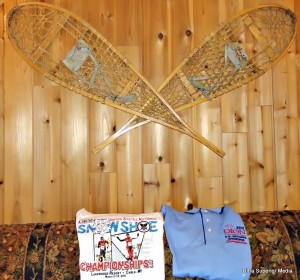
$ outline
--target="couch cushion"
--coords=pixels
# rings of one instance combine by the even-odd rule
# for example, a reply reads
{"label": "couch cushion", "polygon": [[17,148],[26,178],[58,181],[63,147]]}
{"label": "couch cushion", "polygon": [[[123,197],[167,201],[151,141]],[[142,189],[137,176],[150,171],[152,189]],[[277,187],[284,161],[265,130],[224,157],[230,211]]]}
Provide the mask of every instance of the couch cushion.
{"label": "couch cushion", "polygon": [[[79,263],[79,250],[76,230],[75,221],[66,221],[64,222],[28,224],[20,225],[0,225],[0,279],[18,280],[25,279],[50,279],[57,280],[80,279],[78,263]],[[268,212],[245,213],[241,215],[247,229],[251,245],[253,264],[253,272],[250,279],[270,279],[283,280],[300,279],[300,211],[272,211]],[[166,240],[164,237],[165,251],[165,271],[167,280],[175,279],[172,275],[172,257]]]}
{"label": "couch cushion", "polygon": [[40,224],[12,225],[0,225],[0,279],[51,279],[55,280],[64,279],[80,279],[78,266],[79,258],[79,253],[76,229],[74,221],[66,221],[68,222]]}

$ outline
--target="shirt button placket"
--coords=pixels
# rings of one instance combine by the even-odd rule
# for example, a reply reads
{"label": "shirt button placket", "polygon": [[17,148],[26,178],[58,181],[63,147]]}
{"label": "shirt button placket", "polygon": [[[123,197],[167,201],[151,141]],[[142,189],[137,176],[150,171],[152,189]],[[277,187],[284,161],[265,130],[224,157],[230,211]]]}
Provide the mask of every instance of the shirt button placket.
{"label": "shirt button placket", "polygon": [[212,237],[211,234],[213,230],[211,223],[211,219],[208,217],[206,217],[210,215],[209,214],[207,210],[205,212],[206,216],[205,214],[206,218],[205,216],[205,229],[207,233],[207,241],[212,241]]}

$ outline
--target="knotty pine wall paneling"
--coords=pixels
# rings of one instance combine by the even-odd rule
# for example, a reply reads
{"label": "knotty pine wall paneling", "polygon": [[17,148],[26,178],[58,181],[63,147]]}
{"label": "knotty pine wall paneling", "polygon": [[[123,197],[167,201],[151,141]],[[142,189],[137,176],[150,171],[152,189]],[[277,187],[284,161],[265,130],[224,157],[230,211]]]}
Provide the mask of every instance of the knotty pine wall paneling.
{"label": "knotty pine wall paneling", "polygon": [[[223,159],[222,164],[222,184],[224,203],[229,205],[235,209],[239,209],[239,211],[250,211],[250,205],[249,172],[249,168],[247,160],[248,151],[247,142],[247,115],[246,110],[247,106],[246,87],[244,86],[235,90],[234,90],[229,94],[224,95],[220,98],[220,102],[221,114],[220,112],[221,124],[222,146],[227,154]],[[244,9],[244,1],[232,1],[229,3],[224,1],[220,4],[219,11],[219,23],[234,15],[238,11]],[[241,41],[245,41],[246,38],[240,38]]]}
{"label": "knotty pine wall paneling", "polygon": [[294,134],[299,135],[299,130],[298,121],[295,122],[295,112],[298,116],[298,106],[297,104],[294,85],[290,84],[291,80],[290,79],[295,73],[293,65],[296,61],[291,61],[287,56],[277,67],[273,69],[274,83],[277,85],[273,87],[274,97],[274,123],[276,158],[276,173],[275,180],[277,184],[277,193],[278,207],[283,209],[293,207],[297,207],[299,204],[299,195],[297,192],[299,184],[299,141],[294,142]]}
{"label": "knotty pine wall paneling", "polygon": [[[217,207],[221,204],[223,204],[222,167],[222,159],[204,146],[194,141],[193,140],[194,148],[193,154],[194,162],[194,167],[195,193],[196,197],[194,203],[195,206],[202,205],[202,207]],[[220,100],[215,100],[211,102],[206,102],[191,109],[193,117],[193,123],[196,130],[213,143],[220,147],[222,146],[221,142],[220,125]],[[198,46],[207,34],[213,31],[218,25],[221,7],[223,5],[218,1],[201,1],[201,4],[194,0],[193,5],[193,21],[194,29],[193,38],[194,46]],[[209,197],[214,197],[214,199],[206,199]]]}
{"label": "knotty pine wall paneling", "polygon": [[[247,159],[247,131],[246,124],[247,120],[246,107],[247,103],[246,92],[244,85],[243,87],[232,91],[230,94],[223,95],[220,99],[220,119],[222,135],[221,141],[223,150],[226,150],[226,155],[221,162],[222,173],[221,188],[223,196],[223,203],[243,212],[249,211],[250,207],[249,176],[249,169]],[[219,15],[219,23],[222,22],[233,15],[238,11],[244,9],[244,5],[243,1],[232,1],[229,3],[225,1],[221,1],[218,9]],[[217,197],[217,193],[213,196]],[[221,203],[221,201],[217,201],[217,203]]]}
{"label": "knotty pine wall paneling", "polygon": [[[33,117],[32,110],[32,83],[33,69],[23,60],[10,43],[5,35],[5,57],[4,61],[5,67],[4,71],[5,91],[5,101],[4,105],[5,115],[5,166],[4,170],[5,174],[4,203],[2,207],[4,207],[4,222],[25,222],[33,220],[33,203],[34,199],[33,186],[33,132],[32,121]],[[18,1],[6,1],[4,10],[8,11],[16,5]]]}
{"label": "knotty pine wall paneling", "polygon": [[4,217],[4,206],[3,208],[4,200],[4,156],[5,152],[4,139],[4,70],[4,30],[3,25],[4,27],[4,5],[0,5],[0,19],[1,17],[0,24],[0,206],[0,219],[0,223],[3,223]]}
{"label": "knotty pine wall paneling", "polygon": [[144,164],[144,212],[149,213],[159,211],[161,207],[164,203],[171,204],[171,172],[169,163],[156,163],[152,164]]}
{"label": "knotty pine wall paneling", "polygon": [[[81,207],[96,213],[119,212],[135,213],[159,211],[162,204],[167,203],[179,210],[184,210],[190,201],[196,207],[216,207],[226,204],[241,212],[261,210],[290,209],[300,209],[299,162],[299,32],[289,54],[262,77],[211,102],[206,102],[179,113],[194,129],[224,150],[226,154],[223,159],[190,138],[159,125],[151,123],[127,133],[96,155],[91,152],[93,148],[120,128],[132,116],[87,99],[49,81],[25,63],[12,46],[1,22],[0,27],[0,54],[2,67],[0,71],[0,223],[41,222],[72,219]],[[46,0],[47,3],[58,5],[75,13],[89,22],[128,58],[154,87],[158,87],[184,57],[224,20],[241,10],[263,4],[281,4],[295,11],[300,18],[300,4],[294,0],[224,0],[170,0]],[[51,51],[67,53],[72,46],[66,41],[53,45]],[[250,36],[245,36],[246,52],[256,52],[259,47]],[[5,14],[16,4],[24,1],[10,0],[1,6],[0,13]]]}
{"label": "knotty pine wall paneling", "polygon": [[[267,73],[246,85],[247,93],[247,115],[248,147],[249,173],[250,177],[251,209],[259,209],[274,210],[277,206],[276,193],[275,195],[276,184],[274,176],[275,164],[274,135],[273,126],[269,127],[273,122],[274,113],[273,102],[273,95],[272,91],[273,87],[273,81],[272,70],[269,70]],[[252,37],[246,38],[248,50],[251,53],[255,54],[260,48],[258,44],[254,41]],[[260,0],[256,0],[254,5],[262,5],[267,3]],[[245,4],[245,8],[249,8],[249,3]]]}
{"label": "knotty pine wall paneling", "polygon": [[[131,213],[136,212],[143,212],[143,161],[142,154],[143,144],[142,129],[138,128],[120,137],[116,144],[117,146],[117,169],[118,191],[117,195],[118,201],[118,211]],[[122,51],[122,52],[137,69],[142,72],[142,60],[141,51],[143,40],[143,24],[141,14],[142,16],[142,1],[119,1],[115,0],[115,17],[117,25],[115,27],[115,43]],[[132,116],[121,112],[117,112],[117,129],[119,128]]]}
{"label": "knotty pine wall paneling", "polygon": [[[110,207],[110,190],[113,190],[117,187],[115,178],[116,168],[115,146],[111,145],[107,147],[99,154],[93,154],[91,151],[94,147],[106,139],[111,133],[116,121],[116,111],[107,106],[99,104],[96,102],[89,101],[89,182],[90,200],[89,209],[99,213],[106,212]],[[115,44],[114,37],[115,24],[114,1],[105,1],[102,3],[96,2],[92,7],[89,1],[87,11],[87,20],[102,34],[109,39],[112,44]],[[115,194],[114,199],[114,207],[117,207],[117,197]]]}
{"label": "knotty pine wall paneling", "polygon": [[[171,50],[173,42],[172,25],[172,4],[170,1],[152,0],[145,0],[143,4],[142,16],[143,20],[142,59],[142,72],[144,75],[153,85],[156,90],[173,69],[172,60],[171,58],[173,54],[172,50]],[[161,125],[153,123],[150,123],[142,127],[143,137],[143,160],[144,164],[166,163],[170,163],[170,151],[169,147],[170,139],[170,130]]]}
{"label": "knotty pine wall paneling", "polygon": [[[116,127],[116,111],[110,107],[91,101],[89,103],[89,185],[90,199],[89,210],[98,213],[113,212],[117,212],[118,206],[117,193],[117,178],[116,173],[117,169],[116,154],[116,148],[114,144],[107,146],[104,150],[97,154],[91,152],[94,147],[99,144],[111,135]],[[115,37],[116,23],[117,17],[115,13],[115,1],[95,1],[92,6],[89,1],[87,11],[88,17],[88,21],[113,44],[116,44]]]}
{"label": "knotty pine wall paneling", "polygon": [[[171,168],[172,183],[171,188],[171,193],[172,203],[177,205],[178,209],[185,209],[187,204],[194,203],[195,191],[194,164],[194,157],[192,157],[194,149],[193,143],[193,139],[184,134],[173,131],[171,131],[171,139],[170,143],[171,153],[170,159],[172,163]],[[172,34],[173,39],[171,51],[173,55],[172,60],[173,68],[175,68],[182,60],[186,55],[188,55],[193,48],[193,1],[184,0],[186,1],[173,1],[172,18]],[[193,120],[192,109],[188,109],[178,114],[189,124],[193,126]]]}
{"label": "knotty pine wall paneling", "polygon": [[[173,69],[171,58],[173,54],[172,49],[173,40],[172,25],[172,5],[169,1],[153,0],[143,1],[143,34],[142,51],[143,55],[142,66],[142,70],[146,78],[153,84],[154,88],[158,88],[159,86]],[[170,159],[170,151],[171,131],[163,126],[158,124],[150,123],[142,127],[143,137],[143,189],[144,193],[143,198],[145,212],[150,212],[159,211],[164,202],[171,203],[171,182]]]}
{"label": "knotty pine wall paneling", "polygon": [[62,96],[64,91],[61,87],[55,86],[33,86],[33,144],[34,148],[33,155],[33,167],[34,209],[34,221],[42,222],[52,220],[50,219],[58,220],[62,217],[67,217],[63,212],[64,205],[72,204],[72,196],[66,196],[66,190],[72,188],[62,188],[62,178],[67,175],[61,173],[65,170],[62,169],[63,163],[61,156],[62,154],[62,148],[61,144],[62,140]]}
{"label": "knotty pine wall paneling", "polygon": [[[89,172],[88,168],[89,158],[88,154],[89,142],[88,134],[89,128],[89,100],[66,89],[64,89],[61,101],[62,103],[62,136],[61,140],[62,170],[62,196],[65,201],[62,204],[62,215],[65,219],[73,215],[78,209],[82,208],[89,203]],[[68,10],[72,10],[75,14],[79,14],[83,18],[87,18],[87,11],[89,10],[84,2],[80,1],[66,1],[62,6]],[[67,53],[73,46],[73,40],[66,38],[61,47]]]}

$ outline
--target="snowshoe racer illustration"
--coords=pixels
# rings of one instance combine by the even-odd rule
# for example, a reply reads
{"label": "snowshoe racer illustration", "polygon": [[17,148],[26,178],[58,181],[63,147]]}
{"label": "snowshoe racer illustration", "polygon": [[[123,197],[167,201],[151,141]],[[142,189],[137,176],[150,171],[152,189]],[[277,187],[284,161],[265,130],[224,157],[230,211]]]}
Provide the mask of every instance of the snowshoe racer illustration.
{"label": "snowshoe racer illustration", "polygon": [[118,240],[123,242],[124,240],[126,243],[126,248],[129,256],[128,260],[133,260],[134,256],[134,250],[132,242],[133,239],[137,239],[139,235],[139,233],[137,233],[137,237],[133,238],[134,237],[131,237],[129,233],[126,233],[126,237],[123,239],[122,239],[118,236],[117,235]]}

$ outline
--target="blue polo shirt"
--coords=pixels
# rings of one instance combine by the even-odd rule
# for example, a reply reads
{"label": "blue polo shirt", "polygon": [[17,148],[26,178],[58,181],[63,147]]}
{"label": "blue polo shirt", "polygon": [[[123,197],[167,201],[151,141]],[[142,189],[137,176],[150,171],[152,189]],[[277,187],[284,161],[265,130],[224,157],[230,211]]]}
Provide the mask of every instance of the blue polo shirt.
{"label": "blue polo shirt", "polygon": [[165,218],[165,230],[167,238],[173,258],[173,277],[198,277],[210,280],[232,280],[249,279],[252,266],[252,261],[251,250],[245,227],[239,214],[234,211],[230,206],[219,208],[210,209],[196,208],[186,212],[179,212],[164,204],[161,211]]}

